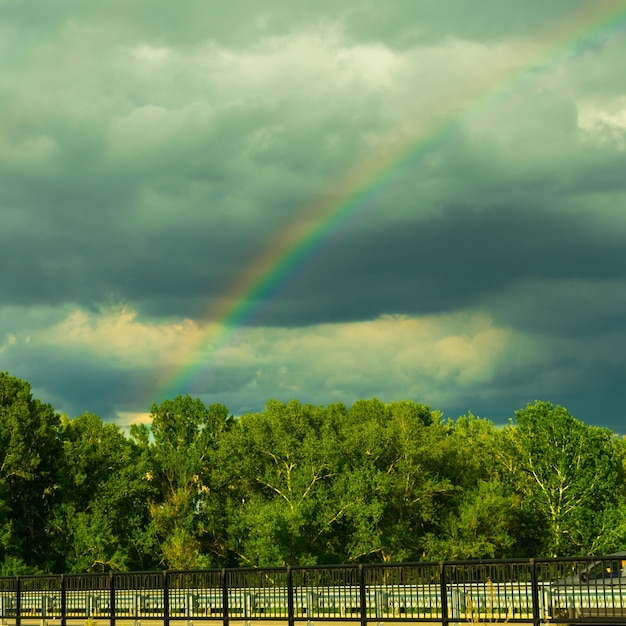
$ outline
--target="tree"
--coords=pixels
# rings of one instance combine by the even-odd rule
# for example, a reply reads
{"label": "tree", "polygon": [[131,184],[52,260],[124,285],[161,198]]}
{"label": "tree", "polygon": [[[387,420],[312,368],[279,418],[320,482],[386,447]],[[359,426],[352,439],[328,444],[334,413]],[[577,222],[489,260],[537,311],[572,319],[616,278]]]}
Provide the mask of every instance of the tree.
{"label": "tree", "polygon": [[51,510],[57,497],[59,484],[58,479],[60,443],[58,435],[59,417],[51,406],[33,398],[29,384],[6,373],[0,373],[0,556],[5,562],[4,573],[14,573],[45,570],[49,564],[48,546],[50,529],[49,523]]}
{"label": "tree", "polygon": [[626,437],[622,438],[615,437],[610,440],[614,446],[617,464],[620,469],[618,482],[615,492],[615,505],[605,507],[591,552],[595,554],[609,554],[613,552],[623,551],[626,547]]}
{"label": "tree", "polygon": [[215,558],[224,556],[225,544],[222,532],[223,524],[215,499],[219,496],[211,485],[215,451],[219,437],[230,427],[231,420],[227,408],[215,403],[207,409],[200,399],[194,399],[187,395],[152,406],[152,421],[154,477],[161,495],[151,502],[152,528],[160,544],[163,564],[170,568],[193,568],[210,566]]}
{"label": "tree", "polygon": [[590,427],[572,417],[565,408],[540,401],[516,412],[516,426],[512,423],[503,430],[501,452],[499,457],[502,469],[509,476],[513,486],[523,497],[523,505],[536,519],[535,532],[541,532],[540,550],[542,554],[555,557],[594,552],[596,540],[606,511],[616,507],[619,486],[624,484],[622,460],[619,456],[614,435],[606,429]]}
{"label": "tree", "polygon": [[342,522],[345,547],[344,559],[355,561],[378,559],[385,561],[415,560],[423,556],[426,539],[437,528],[454,488],[446,463],[448,428],[437,411],[431,412],[427,406],[408,401],[388,404],[373,399],[357,401],[351,408],[343,425],[343,470],[336,483],[335,496],[345,507]]}
{"label": "tree", "polygon": [[[337,444],[335,423],[327,418],[326,410],[292,400],[286,404],[270,399],[262,413],[242,415],[221,443],[221,469],[222,483],[229,494],[229,547],[238,562],[246,565],[265,566],[293,564],[308,564],[327,560],[332,552],[333,529],[338,515],[337,504],[330,496],[329,488],[337,473],[341,450]],[[343,406],[334,406],[330,413],[341,414]]]}
{"label": "tree", "polygon": [[56,549],[62,571],[78,572],[139,569],[156,565],[149,555],[154,548],[146,531],[149,520],[147,501],[155,496],[156,491],[150,477],[149,468],[139,443],[126,437],[115,424],[103,422],[97,415],[86,413],[74,419],[64,418],[62,422],[63,464],[60,501],[55,511]]}
{"label": "tree", "polygon": [[425,552],[430,560],[448,560],[478,558],[499,558],[520,556],[519,538],[523,531],[526,518],[521,506],[521,498],[509,484],[502,482],[496,457],[500,445],[499,432],[491,421],[479,418],[470,413],[458,418],[451,426],[450,436],[447,441],[446,463],[450,465],[447,474],[453,477],[454,491],[450,496],[442,516],[442,522],[436,532],[429,535]]}

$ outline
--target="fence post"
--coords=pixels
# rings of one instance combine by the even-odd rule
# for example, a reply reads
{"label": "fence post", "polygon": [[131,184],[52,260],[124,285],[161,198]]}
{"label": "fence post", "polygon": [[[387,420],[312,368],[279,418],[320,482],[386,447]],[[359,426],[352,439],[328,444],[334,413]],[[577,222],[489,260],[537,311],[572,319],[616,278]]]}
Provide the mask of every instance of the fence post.
{"label": "fence post", "polygon": [[447,580],[446,578],[445,563],[441,561],[439,565],[440,569],[440,592],[442,619],[442,626],[448,626],[449,622],[450,622],[448,614],[447,589]]}
{"label": "fence post", "polygon": [[[164,626],[169,626],[170,620],[170,612],[169,589],[169,576],[167,570],[163,572],[163,604],[164,622]],[[189,621],[186,623],[190,623]]]}
{"label": "fence post", "polygon": [[16,586],[17,590],[16,597],[16,620],[15,622],[16,626],[21,626],[21,605],[22,583],[22,579],[19,575],[17,578],[17,582]]}
{"label": "fence post", "polygon": [[[295,611],[293,580],[293,572],[291,566],[287,566],[287,600],[288,618],[288,622],[289,626],[295,626]],[[307,612],[307,619],[308,617],[308,609]]]}
{"label": "fence post", "polygon": [[223,569],[221,570],[222,582],[222,604],[223,622],[223,626],[228,626],[229,622],[228,593],[227,570]]}
{"label": "fence post", "polygon": [[367,599],[365,579],[365,569],[363,564],[359,564],[359,581],[360,603],[360,620],[361,626],[367,626]]}
{"label": "fence post", "polygon": [[537,565],[534,559],[530,559],[531,571],[531,586],[532,602],[533,622],[534,626],[540,626],[541,622],[539,599],[539,583],[537,573]]}
{"label": "fence post", "polygon": [[66,592],[66,580],[65,575],[61,574],[61,595],[60,599],[61,607],[60,605],[61,617],[61,626],[66,626],[67,621],[67,617],[66,615],[67,611]]}
{"label": "fence post", "polygon": [[115,582],[115,575],[112,571],[109,576],[109,583],[110,587],[109,592],[110,596],[109,600],[110,614],[110,626],[115,626],[116,620],[116,605]]}

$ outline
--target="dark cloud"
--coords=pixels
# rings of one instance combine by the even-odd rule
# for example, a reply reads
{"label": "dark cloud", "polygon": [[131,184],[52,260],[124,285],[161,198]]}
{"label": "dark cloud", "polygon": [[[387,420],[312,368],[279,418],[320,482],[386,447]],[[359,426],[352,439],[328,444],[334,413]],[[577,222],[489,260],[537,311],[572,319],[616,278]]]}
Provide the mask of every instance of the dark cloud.
{"label": "dark cloud", "polygon": [[[426,314],[478,307],[488,299],[507,291],[512,300],[533,297],[533,292],[550,291],[543,302],[535,302],[532,310],[522,302],[528,318],[516,321],[514,310],[507,321],[534,328],[549,325],[552,332],[562,332],[564,328],[553,309],[567,310],[567,324],[575,334],[582,329],[577,315],[593,326],[594,314],[618,321],[622,310],[603,313],[586,290],[597,281],[618,281],[626,279],[626,251],[623,234],[595,224],[586,216],[574,217],[520,207],[479,210],[456,208],[447,210],[437,217],[384,224],[347,235],[321,258],[292,280],[288,288],[259,323],[292,325],[370,319],[384,313]],[[612,299],[614,306],[621,299],[618,291]],[[567,301],[559,302],[561,293],[567,293]],[[578,288],[571,285],[578,280]]]}
{"label": "dark cloud", "polygon": [[[227,405],[235,413],[260,409],[269,396],[323,404],[377,395],[386,401],[408,396],[453,413],[472,411],[501,422],[526,403],[541,397],[567,406],[578,418],[619,429],[624,399],[626,284],[626,127],[623,29],[611,28],[616,5],[563,0],[512,4],[494,0],[391,2],[322,0],[297,6],[287,0],[216,4],[192,0],[184,9],[167,1],[108,2],[61,0],[35,9],[25,2],[5,2],[0,30],[0,356],[6,369],[30,381],[41,397],[71,415],[89,410],[112,419],[120,412],[145,412],[166,388],[162,377],[192,368],[181,389]],[[203,322],[211,309],[227,318],[237,304],[224,298],[252,297],[230,338],[207,348]],[[291,227],[310,233],[339,215],[307,212],[313,206],[344,206],[356,202],[319,241],[284,242]],[[243,279],[254,266],[266,268],[243,295]],[[274,251],[280,277],[262,263]]]}
{"label": "dark cloud", "polygon": [[153,371],[142,371],[138,368],[134,369],[131,376],[128,371],[80,354],[64,353],[61,358],[58,348],[38,348],[20,352],[23,357],[27,357],[28,361],[12,366],[10,374],[28,380],[35,396],[50,404],[58,411],[71,417],[80,415],[87,411],[108,419],[113,419],[120,408],[131,405],[138,411],[150,411],[149,401],[145,391],[154,375]]}

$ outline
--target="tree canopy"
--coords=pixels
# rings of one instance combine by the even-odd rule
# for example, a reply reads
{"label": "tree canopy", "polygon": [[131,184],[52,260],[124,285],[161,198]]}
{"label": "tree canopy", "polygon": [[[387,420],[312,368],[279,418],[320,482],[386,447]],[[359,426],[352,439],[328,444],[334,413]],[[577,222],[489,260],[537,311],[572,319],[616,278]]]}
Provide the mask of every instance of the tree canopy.
{"label": "tree canopy", "polygon": [[1,574],[316,564],[348,562],[390,562],[450,559],[558,556],[606,553],[626,549],[626,441],[605,429],[585,425],[563,408],[541,400],[518,410],[503,429],[471,413],[450,420],[428,406],[408,400],[386,403],[376,399],[361,399],[348,408],[339,402],[325,407],[269,400],[262,411],[233,418],[224,405],[205,406],[200,399],[182,395],[152,406],[150,425],[134,426],[127,432],[89,412],[71,419],[33,397],[29,383],[0,372],[0,570]]}

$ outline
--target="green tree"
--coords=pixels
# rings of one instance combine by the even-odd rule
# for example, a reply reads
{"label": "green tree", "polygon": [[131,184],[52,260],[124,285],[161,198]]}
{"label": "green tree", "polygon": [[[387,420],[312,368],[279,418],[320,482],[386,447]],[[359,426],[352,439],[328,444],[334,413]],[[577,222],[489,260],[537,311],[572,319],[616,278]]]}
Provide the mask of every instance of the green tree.
{"label": "green tree", "polygon": [[508,492],[502,482],[495,481],[480,481],[475,485],[466,487],[459,491],[446,509],[443,521],[438,529],[427,538],[425,552],[429,560],[446,560],[519,557],[520,546],[518,541],[520,529],[523,525],[524,516],[517,496]]}
{"label": "green tree", "polygon": [[595,552],[597,538],[607,511],[617,507],[617,495],[624,482],[622,461],[612,433],[606,429],[588,426],[572,417],[565,408],[540,401],[516,412],[516,426],[512,423],[503,430],[500,461],[503,471],[512,481],[512,485],[523,498],[522,505],[535,519],[535,532],[541,533],[540,552],[548,556],[563,556]]}
{"label": "green tree", "polygon": [[526,517],[521,506],[521,498],[509,484],[502,482],[497,457],[501,435],[492,422],[469,414],[453,421],[447,443],[446,462],[449,466],[448,473],[453,479],[455,489],[448,500],[440,527],[428,537],[426,551],[429,560],[447,560],[477,558],[498,558],[520,556],[519,539],[523,532]]}
{"label": "green tree", "polygon": [[4,562],[3,573],[14,573],[44,570],[49,566],[50,558],[47,548],[49,540],[51,510],[57,496],[59,485],[58,477],[60,444],[59,435],[59,417],[51,406],[33,398],[29,384],[6,373],[0,373],[0,557]]}
{"label": "green tree", "polygon": [[227,408],[219,404],[214,404],[207,408],[200,399],[194,399],[187,395],[168,400],[152,407],[152,423],[154,475],[160,494],[151,504],[152,526],[155,536],[159,541],[163,564],[170,568],[192,568],[209,566],[225,555],[224,523],[218,500],[220,496],[213,487],[212,480],[217,442],[222,434],[230,427],[231,420]]}
{"label": "green tree", "polygon": [[607,554],[624,551],[626,547],[626,438],[609,437],[609,445],[612,449],[612,456],[615,466],[618,470],[618,477],[615,484],[615,490],[612,498],[608,497],[607,504],[603,511],[599,511],[595,519],[594,526],[589,534],[589,542],[590,548],[586,551],[590,554]]}
{"label": "green tree", "polygon": [[408,401],[388,404],[373,399],[357,401],[351,408],[344,423],[343,471],[336,483],[335,495],[338,501],[345,503],[342,531],[346,550],[343,558],[353,561],[381,560],[386,561],[414,560],[423,557],[426,538],[437,528],[448,501],[454,490],[446,463],[448,428],[438,412],[431,412],[427,406]]}
{"label": "green tree", "polygon": [[[323,408],[305,405],[293,400],[286,404],[270,399],[261,413],[242,415],[221,443],[221,479],[229,495],[229,548],[239,563],[258,566],[313,563],[327,560],[332,552],[333,530],[338,514],[337,505],[330,496],[329,487],[337,472],[341,452],[337,444],[335,425]],[[329,412],[335,415],[346,411],[340,404]]]}
{"label": "green tree", "polygon": [[62,497],[55,510],[56,548],[60,565],[64,571],[74,572],[139,569],[156,565],[149,555],[154,549],[146,530],[149,520],[147,501],[155,496],[156,491],[150,475],[150,468],[139,443],[126,437],[116,424],[103,422],[97,415],[86,413],[74,419],[64,418],[62,423],[63,459]]}

